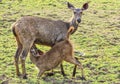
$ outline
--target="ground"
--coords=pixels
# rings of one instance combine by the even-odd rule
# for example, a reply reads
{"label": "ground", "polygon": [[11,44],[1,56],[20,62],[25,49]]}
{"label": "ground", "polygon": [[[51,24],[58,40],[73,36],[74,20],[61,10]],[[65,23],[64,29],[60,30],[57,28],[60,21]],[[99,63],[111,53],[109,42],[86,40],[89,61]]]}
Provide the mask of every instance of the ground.
{"label": "ground", "polygon": [[[42,76],[44,77],[38,80],[36,77],[38,72],[38,71],[34,64],[30,61],[29,56],[27,57],[26,66],[28,75],[28,79],[24,80],[20,78],[17,77],[15,73],[14,58],[13,58],[17,47],[16,42],[11,30],[11,25],[18,19],[23,16],[28,15],[43,17],[55,20],[60,20],[69,21],[72,15],[72,11],[68,9],[65,3],[67,1],[68,1],[73,4],[77,7],[82,7],[83,3],[87,2],[87,0],[34,0],[2,0],[2,2],[0,2],[0,83],[5,84],[40,84],[38,83],[45,84],[120,84],[120,1],[118,0],[88,0],[90,1],[88,10],[84,11],[82,18],[82,22],[81,22],[77,31],[70,38],[74,46],[74,50],[84,53],[83,57],[78,55],[80,54],[75,54],[75,56],[79,58],[79,59],[83,65],[85,73],[86,79],[88,80],[84,81],[80,80],[81,73],[79,68],[77,69],[77,73],[75,78],[73,80],[72,76],[72,72],[74,65],[64,62],[64,66],[65,72],[68,75],[64,78],[60,73],[60,66],[55,69],[54,68],[55,75],[50,77]],[[50,50],[49,49],[49,47],[41,46],[37,46],[44,51]]]}

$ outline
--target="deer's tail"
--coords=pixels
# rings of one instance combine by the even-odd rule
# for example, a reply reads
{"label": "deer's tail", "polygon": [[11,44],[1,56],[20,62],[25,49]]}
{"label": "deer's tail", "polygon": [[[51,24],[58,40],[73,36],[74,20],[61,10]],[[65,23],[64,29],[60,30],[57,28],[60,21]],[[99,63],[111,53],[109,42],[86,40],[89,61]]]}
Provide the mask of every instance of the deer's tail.
{"label": "deer's tail", "polygon": [[14,36],[17,37],[17,35],[15,31],[15,26],[13,24],[12,29],[12,31]]}
{"label": "deer's tail", "polygon": [[22,46],[22,42],[21,44],[19,37],[17,36],[19,36],[16,31],[16,27],[13,23],[12,28],[13,35],[14,35],[17,42],[18,47],[19,46]]}

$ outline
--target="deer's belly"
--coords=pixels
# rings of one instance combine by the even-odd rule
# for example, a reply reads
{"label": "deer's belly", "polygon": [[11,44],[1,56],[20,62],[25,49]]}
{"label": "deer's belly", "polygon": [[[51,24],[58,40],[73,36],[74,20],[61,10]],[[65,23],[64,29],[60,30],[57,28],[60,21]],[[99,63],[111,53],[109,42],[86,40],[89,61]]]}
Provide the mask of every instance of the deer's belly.
{"label": "deer's belly", "polygon": [[36,39],[35,42],[35,44],[46,45],[47,46],[51,46],[55,44],[49,41],[43,41],[40,39]]}
{"label": "deer's belly", "polygon": [[39,44],[48,46],[52,46],[51,47],[56,44],[56,43],[61,41],[65,39],[65,36],[63,35],[57,35],[53,37],[45,38],[46,37],[39,38],[35,40],[35,44]]}

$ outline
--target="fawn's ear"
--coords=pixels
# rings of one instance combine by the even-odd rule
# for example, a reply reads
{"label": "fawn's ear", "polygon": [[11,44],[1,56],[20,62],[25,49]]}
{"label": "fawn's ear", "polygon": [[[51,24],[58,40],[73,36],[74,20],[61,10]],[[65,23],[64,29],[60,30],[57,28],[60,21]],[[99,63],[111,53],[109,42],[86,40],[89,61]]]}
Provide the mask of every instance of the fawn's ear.
{"label": "fawn's ear", "polygon": [[68,33],[70,33],[74,31],[74,27],[72,26],[71,26],[68,31]]}
{"label": "fawn's ear", "polygon": [[84,3],[82,7],[82,10],[84,10],[88,9],[88,4],[89,2],[85,3]]}
{"label": "fawn's ear", "polygon": [[67,4],[68,8],[73,10],[74,9],[76,8],[70,3],[68,1]]}
{"label": "fawn's ear", "polygon": [[70,26],[69,30],[68,28],[67,37],[66,35],[67,39],[69,39],[69,35],[74,31],[74,27],[72,26]]}

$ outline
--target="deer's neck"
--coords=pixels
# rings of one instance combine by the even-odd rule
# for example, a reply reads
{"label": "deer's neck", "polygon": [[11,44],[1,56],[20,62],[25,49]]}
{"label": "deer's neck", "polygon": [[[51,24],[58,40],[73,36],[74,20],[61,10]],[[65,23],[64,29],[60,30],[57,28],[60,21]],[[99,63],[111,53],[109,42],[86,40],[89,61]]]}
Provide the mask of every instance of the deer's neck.
{"label": "deer's neck", "polygon": [[69,25],[74,27],[75,28],[73,32],[72,33],[72,34],[76,31],[78,27],[78,23],[75,22],[77,21],[73,18],[70,22]]}

